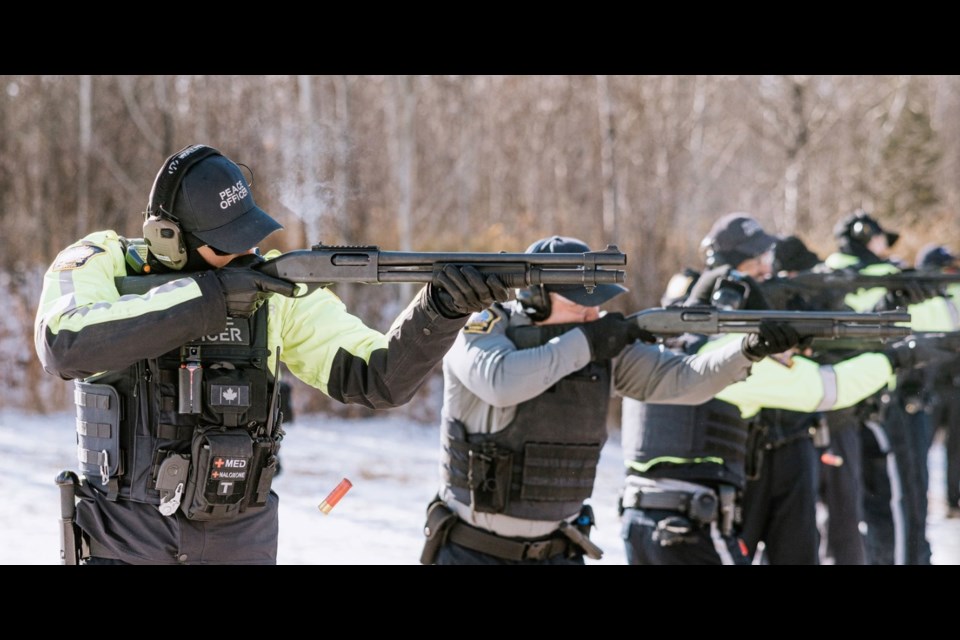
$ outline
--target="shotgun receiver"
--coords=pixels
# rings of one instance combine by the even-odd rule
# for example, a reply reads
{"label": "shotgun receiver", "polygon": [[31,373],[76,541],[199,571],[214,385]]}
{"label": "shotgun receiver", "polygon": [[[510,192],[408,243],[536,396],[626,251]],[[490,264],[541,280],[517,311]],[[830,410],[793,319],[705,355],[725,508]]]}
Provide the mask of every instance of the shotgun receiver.
{"label": "shotgun receiver", "polygon": [[[622,269],[610,269],[604,267],[626,265],[626,255],[613,245],[608,245],[605,250],[579,253],[497,253],[381,251],[377,246],[336,246],[316,244],[309,250],[294,250],[265,261],[254,267],[267,275],[305,285],[307,292],[336,283],[344,282],[374,284],[387,283],[430,283],[445,264],[472,265],[482,274],[497,274],[507,287],[517,288],[542,284],[581,284],[589,291],[599,284],[624,283],[625,273]],[[143,294],[151,288],[168,281],[184,277],[190,274],[179,272],[147,276],[125,276],[115,279],[120,294]]]}

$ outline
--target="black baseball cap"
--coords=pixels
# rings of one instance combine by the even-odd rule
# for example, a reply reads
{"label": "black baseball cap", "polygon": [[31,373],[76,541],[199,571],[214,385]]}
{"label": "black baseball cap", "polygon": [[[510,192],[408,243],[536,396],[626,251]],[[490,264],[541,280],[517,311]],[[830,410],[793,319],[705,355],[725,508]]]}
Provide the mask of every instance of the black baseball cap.
{"label": "black baseball cap", "polygon": [[[543,287],[549,292],[555,292],[577,304],[588,307],[599,306],[617,296],[628,291],[628,289],[618,284],[607,283],[595,285],[591,291],[581,284],[548,284]],[[528,247],[524,253],[585,253],[590,251],[589,246],[578,239],[560,236],[553,236],[539,240]]]}
{"label": "black baseball cap", "polygon": [[178,220],[182,229],[214,248],[227,253],[243,253],[256,246],[270,234],[284,227],[256,205],[249,185],[238,164],[221,155],[212,155],[198,162],[184,175],[171,212]]}
{"label": "black baseball cap", "polygon": [[819,257],[809,249],[799,237],[791,235],[784,237],[777,241],[773,251],[773,271],[803,271],[812,269],[820,263]]}
{"label": "black baseball cap", "polygon": [[735,266],[744,261],[759,256],[772,248],[777,241],[776,237],[765,232],[759,222],[751,215],[741,212],[733,212],[722,217],[716,221],[701,243],[702,248],[713,253],[715,264],[729,264]]}
{"label": "black baseball cap", "polygon": [[933,270],[945,267],[953,267],[957,266],[957,256],[949,252],[947,248],[941,245],[935,244],[927,244],[918,253],[915,262],[916,269],[929,270]]}

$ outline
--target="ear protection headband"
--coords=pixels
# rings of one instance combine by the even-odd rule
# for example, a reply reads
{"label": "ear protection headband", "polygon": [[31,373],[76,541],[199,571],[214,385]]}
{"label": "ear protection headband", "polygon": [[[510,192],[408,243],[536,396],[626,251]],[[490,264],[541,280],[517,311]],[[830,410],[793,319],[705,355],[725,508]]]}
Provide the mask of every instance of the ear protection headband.
{"label": "ear protection headband", "polygon": [[208,146],[199,144],[186,147],[167,158],[157,174],[150,193],[147,209],[144,214],[143,233],[144,242],[154,257],[167,267],[174,270],[181,270],[187,264],[187,254],[179,221],[171,212],[175,198],[183,178],[190,168],[205,158],[215,155],[221,155],[218,150]]}

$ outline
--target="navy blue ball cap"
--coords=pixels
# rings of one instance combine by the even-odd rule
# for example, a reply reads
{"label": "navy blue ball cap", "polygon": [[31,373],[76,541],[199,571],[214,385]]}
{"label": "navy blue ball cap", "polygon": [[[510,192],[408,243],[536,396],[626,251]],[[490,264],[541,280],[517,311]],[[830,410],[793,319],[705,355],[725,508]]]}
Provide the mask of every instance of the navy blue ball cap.
{"label": "navy blue ball cap", "polygon": [[791,235],[779,239],[773,249],[773,272],[788,271],[803,271],[812,269],[820,263],[819,257],[809,249],[799,237]]}
{"label": "navy blue ball cap", "polygon": [[929,270],[934,270],[946,267],[957,267],[957,256],[951,253],[946,247],[936,244],[927,244],[918,253],[915,262],[916,269]]}
{"label": "navy blue ball cap", "polygon": [[[553,284],[543,285],[548,292],[554,292],[577,304],[588,307],[599,306],[619,295],[628,291],[628,289],[618,284],[606,283],[596,285],[591,292],[581,284],[571,284],[567,285]],[[526,249],[524,253],[573,253],[578,254],[592,251],[587,244],[575,238],[559,236],[553,236],[536,241]]]}
{"label": "navy blue ball cap", "polygon": [[284,227],[256,205],[249,185],[243,173],[238,165],[222,155],[213,155],[202,160],[192,167],[184,176],[171,213],[177,218],[183,230],[192,234],[215,249],[229,253],[243,253],[256,246],[270,234]]}
{"label": "navy blue ball cap", "polygon": [[769,250],[775,245],[777,238],[767,233],[753,216],[743,212],[734,212],[725,215],[718,219],[701,242],[702,249],[711,251],[718,256],[721,263],[727,263],[735,266],[747,259],[755,258]]}

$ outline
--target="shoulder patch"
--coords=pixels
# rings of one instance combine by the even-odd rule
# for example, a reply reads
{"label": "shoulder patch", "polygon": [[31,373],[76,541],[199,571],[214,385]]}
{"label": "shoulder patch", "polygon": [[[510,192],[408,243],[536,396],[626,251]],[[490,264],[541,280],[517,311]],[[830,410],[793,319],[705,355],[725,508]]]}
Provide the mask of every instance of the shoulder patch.
{"label": "shoulder patch", "polygon": [[52,267],[52,271],[63,271],[75,269],[81,267],[94,257],[105,252],[105,250],[99,247],[91,245],[81,245],[66,249],[58,255]]}
{"label": "shoulder patch", "polygon": [[490,332],[495,324],[501,320],[501,316],[488,309],[482,311],[473,315],[464,327],[463,332],[473,334],[485,334]]}

